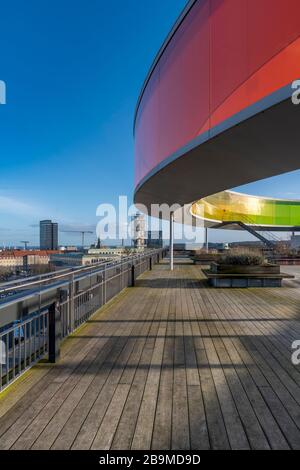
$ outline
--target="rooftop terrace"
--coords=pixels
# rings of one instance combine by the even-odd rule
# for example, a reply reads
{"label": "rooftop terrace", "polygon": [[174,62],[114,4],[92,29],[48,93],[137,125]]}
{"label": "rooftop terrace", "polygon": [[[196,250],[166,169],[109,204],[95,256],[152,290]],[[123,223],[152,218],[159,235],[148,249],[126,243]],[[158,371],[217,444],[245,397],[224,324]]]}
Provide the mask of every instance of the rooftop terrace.
{"label": "rooftop terrace", "polygon": [[125,290],[88,320],[76,333],[65,340],[60,361],[54,366],[41,361],[3,392],[0,398],[0,449],[228,449],[300,449],[300,368],[291,363],[291,343],[300,338],[300,290],[296,281],[288,281],[283,289],[215,289],[208,287],[200,268],[182,260],[177,260],[173,273],[169,271],[166,261],[141,276],[134,287]]}

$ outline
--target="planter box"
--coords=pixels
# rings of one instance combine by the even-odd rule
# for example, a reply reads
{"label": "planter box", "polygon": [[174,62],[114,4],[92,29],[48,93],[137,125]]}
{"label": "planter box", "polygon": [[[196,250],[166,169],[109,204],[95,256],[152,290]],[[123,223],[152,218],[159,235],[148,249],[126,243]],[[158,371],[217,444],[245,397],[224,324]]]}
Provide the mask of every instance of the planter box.
{"label": "planter box", "polygon": [[263,275],[276,274],[280,274],[280,266],[278,265],[269,264],[253,266],[241,265],[223,265],[216,263],[211,263],[211,270],[210,270],[212,274],[231,274],[254,275],[258,275],[256,276]]}
{"label": "planter box", "polygon": [[208,254],[202,253],[203,254],[192,255],[191,258],[194,264],[199,265],[211,265],[211,263],[217,263],[219,256],[219,255]]}
{"label": "planter box", "polygon": [[281,287],[282,283],[282,278],[246,278],[248,277],[243,278],[217,277],[210,278],[210,282],[213,287],[220,288],[254,288]]}
{"label": "planter box", "polygon": [[235,265],[220,265],[212,262],[210,270],[202,270],[207,277],[213,287],[222,288],[238,288],[261,287],[281,287],[282,281],[284,278],[293,279],[294,276],[286,274],[280,272],[280,266],[278,265],[245,266]]}

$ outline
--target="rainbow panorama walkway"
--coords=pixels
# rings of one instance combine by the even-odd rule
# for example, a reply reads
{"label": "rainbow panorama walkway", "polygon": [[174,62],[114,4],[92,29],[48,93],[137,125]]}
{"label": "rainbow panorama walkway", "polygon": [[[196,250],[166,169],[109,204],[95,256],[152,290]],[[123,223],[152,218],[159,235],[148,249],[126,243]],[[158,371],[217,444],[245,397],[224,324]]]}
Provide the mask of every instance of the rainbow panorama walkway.
{"label": "rainbow panorama walkway", "polygon": [[199,267],[179,260],[171,274],[166,264],[160,264],[140,278],[134,288],[125,290],[63,344],[61,361],[54,366],[43,363],[38,364],[1,395],[0,402],[0,449],[195,449],[277,449],[300,448],[300,367],[293,366],[291,360],[291,343],[300,337],[300,286],[289,280],[282,289],[216,290],[208,287]]}

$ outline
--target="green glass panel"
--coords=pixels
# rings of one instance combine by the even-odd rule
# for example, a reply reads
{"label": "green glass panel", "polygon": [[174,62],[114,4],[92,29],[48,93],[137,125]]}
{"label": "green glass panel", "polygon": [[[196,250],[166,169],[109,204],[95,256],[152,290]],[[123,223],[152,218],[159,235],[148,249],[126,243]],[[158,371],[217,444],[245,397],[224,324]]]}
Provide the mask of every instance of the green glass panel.
{"label": "green glass panel", "polygon": [[230,191],[225,191],[205,198],[192,205],[192,213],[197,216],[208,220],[217,222],[230,221],[235,222],[240,221],[247,224],[252,225],[287,226],[300,226],[300,200],[291,200],[273,199],[248,195],[237,193]]}

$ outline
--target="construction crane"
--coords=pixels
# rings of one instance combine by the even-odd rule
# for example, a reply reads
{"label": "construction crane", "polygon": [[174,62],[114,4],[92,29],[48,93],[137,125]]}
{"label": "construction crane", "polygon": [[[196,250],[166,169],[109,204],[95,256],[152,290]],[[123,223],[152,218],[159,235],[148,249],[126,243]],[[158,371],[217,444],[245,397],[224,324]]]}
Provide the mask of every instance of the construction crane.
{"label": "construction crane", "polygon": [[29,242],[30,241],[21,241],[19,242],[24,244],[24,249],[27,250]]}
{"label": "construction crane", "polygon": [[95,232],[84,230],[85,231],[75,230],[65,230],[61,232],[66,233],[77,233],[81,234],[82,238],[82,247],[84,247],[85,235],[86,234],[92,234]]}

